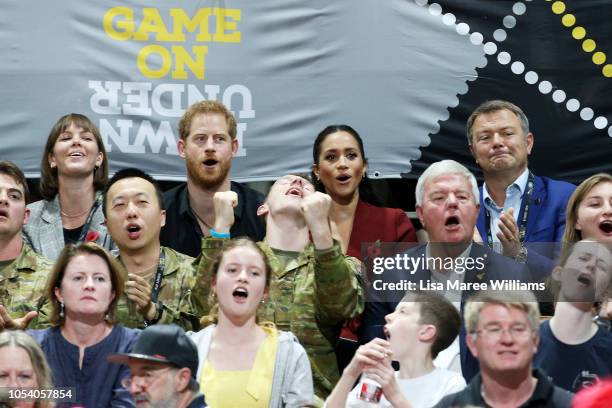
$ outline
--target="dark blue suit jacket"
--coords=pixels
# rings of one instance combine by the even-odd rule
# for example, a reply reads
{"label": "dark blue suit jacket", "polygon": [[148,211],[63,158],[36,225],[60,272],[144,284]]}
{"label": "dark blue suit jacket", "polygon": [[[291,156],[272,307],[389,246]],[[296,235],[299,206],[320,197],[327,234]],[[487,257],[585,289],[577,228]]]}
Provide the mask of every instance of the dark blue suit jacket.
{"label": "dark blue suit jacket", "polygon": [[[534,176],[534,190],[531,198],[526,229],[525,244],[528,250],[527,265],[534,279],[539,281],[549,276],[553,269],[559,252],[559,245],[552,244],[561,242],[565,227],[565,215],[567,203],[576,186],[567,182],[555,180],[545,177]],[[485,245],[488,245],[485,211],[482,192],[484,187],[480,186],[480,211],[477,223],[477,227]],[[522,219],[526,203],[523,199],[520,210],[518,220]]]}
{"label": "dark blue suit jacket", "polygon": [[[474,268],[465,272],[464,283],[487,282],[504,279],[511,280],[518,280],[522,282],[530,282],[530,275],[528,269],[523,265],[516,262],[509,258],[497,254],[487,247],[474,243],[469,256],[473,259],[480,258],[484,259],[484,267],[481,271]],[[393,312],[404,294],[399,292],[377,291],[370,285],[368,292],[360,333],[360,342],[364,344],[376,337],[384,338],[383,327],[385,323],[385,316]],[[460,333],[460,352],[462,373],[467,383],[479,370],[478,361],[473,357],[467,348],[465,339],[466,333],[465,327],[462,321]],[[431,272],[425,269],[421,269],[412,274],[404,270],[393,270],[384,272],[372,279],[381,279],[385,282],[399,282],[407,279],[413,281],[429,281],[431,277]],[[424,257],[426,245],[423,245],[408,251],[408,255],[415,257]],[[461,310],[470,292],[462,292],[462,297]]]}

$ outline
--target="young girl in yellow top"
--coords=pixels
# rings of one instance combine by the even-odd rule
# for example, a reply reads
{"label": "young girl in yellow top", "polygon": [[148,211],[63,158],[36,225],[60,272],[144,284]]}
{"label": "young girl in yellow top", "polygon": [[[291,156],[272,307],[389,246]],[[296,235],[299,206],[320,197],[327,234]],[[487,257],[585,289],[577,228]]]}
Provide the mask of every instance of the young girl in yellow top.
{"label": "young girl in yellow top", "polygon": [[311,370],[306,353],[295,337],[290,333],[278,331],[272,324],[258,324],[256,316],[258,306],[266,297],[272,272],[265,255],[254,242],[246,238],[241,238],[226,243],[219,257],[211,266],[214,275],[212,291],[218,302],[212,314],[203,319],[203,324],[214,323],[191,337],[197,345],[200,360],[198,378],[207,402],[211,407],[219,408],[243,406],[267,408],[286,407],[299,407],[309,404],[314,398]]}

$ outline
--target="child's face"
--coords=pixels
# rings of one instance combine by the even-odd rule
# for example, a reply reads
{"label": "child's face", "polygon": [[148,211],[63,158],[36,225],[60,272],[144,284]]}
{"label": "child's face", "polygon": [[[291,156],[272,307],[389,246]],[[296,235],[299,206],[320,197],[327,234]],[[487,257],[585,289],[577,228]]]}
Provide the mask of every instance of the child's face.
{"label": "child's face", "polygon": [[555,278],[561,283],[561,301],[587,302],[590,303],[603,298],[608,288],[612,274],[612,255],[608,249],[603,245],[599,243],[586,241],[581,241],[575,244],[564,266],[555,271]]}
{"label": "child's face", "polygon": [[387,323],[384,328],[384,330],[391,347],[393,360],[401,360],[401,358],[410,354],[415,349],[414,345],[418,342],[419,333],[424,325],[420,323],[420,305],[416,302],[400,302],[393,313],[387,315],[385,319]]}

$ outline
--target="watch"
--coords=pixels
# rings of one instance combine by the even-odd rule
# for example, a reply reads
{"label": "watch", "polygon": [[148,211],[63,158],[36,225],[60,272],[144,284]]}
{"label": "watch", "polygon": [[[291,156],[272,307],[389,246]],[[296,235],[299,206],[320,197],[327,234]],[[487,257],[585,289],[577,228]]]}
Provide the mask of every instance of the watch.
{"label": "watch", "polygon": [[159,301],[155,303],[155,306],[156,312],[153,318],[154,319],[149,320],[145,317],[144,321],[145,325],[145,327],[158,323],[161,318],[163,314],[163,308],[164,308],[163,304]]}

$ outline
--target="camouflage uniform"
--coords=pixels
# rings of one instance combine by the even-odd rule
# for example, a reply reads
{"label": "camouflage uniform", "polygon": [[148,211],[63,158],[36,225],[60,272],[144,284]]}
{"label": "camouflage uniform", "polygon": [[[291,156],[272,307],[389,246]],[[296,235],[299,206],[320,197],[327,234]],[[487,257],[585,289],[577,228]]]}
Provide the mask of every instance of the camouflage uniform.
{"label": "camouflage uniform", "polygon": [[53,266],[52,262],[34,252],[25,242],[20,253],[16,260],[0,272],[0,302],[8,311],[12,318],[22,318],[27,312],[34,311],[38,311],[42,305],[45,293],[45,289],[48,277]]}
{"label": "camouflage uniform", "polygon": [[[158,324],[174,323],[187,330],[198,330],[198,317],[194,311],[191,302],[191,289],[195,281],[194,270],[194,258],[177,252],[167,247],[161,247],[165,257],[165,268],[157,300],[163,304],[164,311]],[[144,328],[144,316],[137,312],[137,304],[128,298],[124,293],[119,300],[116,313],[119,323],[130,328]],[[150,279],[151,289],[154,283],[155,274]]]}
{"label": "camouflage uniform", "polygon": [[[269,299],[258,309],[258,315],[261,320],[274,322],[279,330],[290,331],[294,333],[306,350],[311,363],[316,395],[325,399],[331,391],[339,378],[339,374],[334,347],[343,320],[361,315],[364,306],[360,270],[361,264],[356,258],[345,256],[337,242],[328,250],[316,250],[311,244],[283,269],[280,261],[266,242],[257,243],[266,254],[273,269],[273,275],[270,285]],[[223,247],[223,240],[206,238],[202,241],[202,253],[199,259],[198,282],[192,293],[199,310],[209,311],[208,301],[212,275],[207,266]]]}

